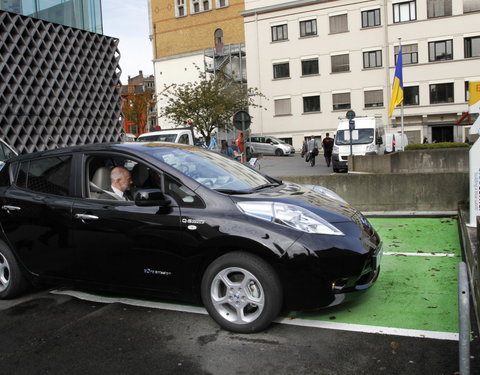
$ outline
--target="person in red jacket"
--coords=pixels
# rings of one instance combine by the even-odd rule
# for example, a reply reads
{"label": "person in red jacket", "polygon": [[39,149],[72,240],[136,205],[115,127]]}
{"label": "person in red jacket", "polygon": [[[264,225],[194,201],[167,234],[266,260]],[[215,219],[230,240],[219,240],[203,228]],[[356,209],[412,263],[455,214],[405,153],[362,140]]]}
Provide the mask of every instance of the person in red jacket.
{"label": "person in red jacket", "polygon": [[324,155],[326,163],[327,163],[327,167],[329,167],[331,163],[331,159],[333,148],[334,143],[334,139],[329,137],[329,133],[326,133],[326,137],[323,139],[322,143],[322,147],[324,151]]}

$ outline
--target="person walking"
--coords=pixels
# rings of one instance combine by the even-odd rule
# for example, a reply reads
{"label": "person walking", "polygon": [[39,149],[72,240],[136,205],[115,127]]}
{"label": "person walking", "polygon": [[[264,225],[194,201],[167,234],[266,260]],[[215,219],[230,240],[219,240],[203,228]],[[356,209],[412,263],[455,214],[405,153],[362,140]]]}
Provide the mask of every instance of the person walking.
{"label": "person walking", "polygon": [[302,145],[301,156],[303,158],[307,152],[307,142],[308,141],[304,140]]}
{"label": "person walking", "polygon": [[329,137],[329,133],[326,133],[326,137],[323,139],[322,143],[322,147],[324,151],[324,155],[327,166],[328,167],[330,166],[334,142],[334,138]]}
{"label": "person walking", "polygon": [[318,144],[315,138],[316,137],[312,135],[310,140],[308,141],[307,146],[307,156],[305,160],[311,164],[312,168],[315,164],[315,158],[318,154]]}

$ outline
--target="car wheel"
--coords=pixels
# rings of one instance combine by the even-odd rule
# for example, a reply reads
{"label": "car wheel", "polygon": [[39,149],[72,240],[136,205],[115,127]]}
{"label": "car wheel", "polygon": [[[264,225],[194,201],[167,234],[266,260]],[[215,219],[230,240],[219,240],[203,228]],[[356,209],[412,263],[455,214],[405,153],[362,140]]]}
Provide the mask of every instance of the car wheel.
{"label": "car wheel", "polygon": [[28,283],[23,276],[18,264],[12,253],[8,247],[0,243],[0,299],[4,299],[13,298],[21,294],[27,287]]}
{"label": "car wheel", "polygon": [[337,168],[333,168],[333,172],[336,173],[340,172],[339,171],[339,169]]}
{"label": "car wheel", "polygon": [[283,152],[281,149],[276,149],[275,151],[275,155],[278,156],[283,156],[284,153]]}
{"label": "car wheel", "polygon": [[215,260],[207,269],[203,277],[201,288],[203,302],[211,317],[223,328],[234,332],[245,333],[251,333],[260,331],[266,328],[278,315],[282,306],[282,288],[277,275],[273,268],[260,257],[248,253],[238,252],[233,252],[224,255]]}

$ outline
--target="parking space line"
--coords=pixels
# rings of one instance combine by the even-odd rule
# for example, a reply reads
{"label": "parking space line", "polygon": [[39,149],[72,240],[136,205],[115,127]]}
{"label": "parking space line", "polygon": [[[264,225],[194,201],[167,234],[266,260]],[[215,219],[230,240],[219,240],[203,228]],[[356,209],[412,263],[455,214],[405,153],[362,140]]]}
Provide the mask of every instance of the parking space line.
{"label": "parking space line", "polygon": [[[274,322],[282,324],[316,328],[368,333],[433,339],[458,341],[458,333],[432,331],[396,328],[355,324],[330,322],[301,319],[283,318],[276,318]],[[66,295],[83,300],[92,302],[109,304],[114,303],[120,303],[133,306],[167,310],[208,315],[206,309],[202,307],[167,303],[126,298],[100,296],[83,292],[71,290],[50,290],[52,294]]]}
{"label": "parking space line", "polygon": [[383,255],[387,255],[406,256],[426,256],[431,257],[429,256],[448,257],[460,257],[460,255],[444,253],[428,252],[415,252],[417,253],[409,252],[383,252]]}
{"label": "parking space line", "polygon": [[433,339],[458,341],[459,337],[459,333],[432,331],[408,329],[364,325],[344,323],[317,321],[299,319],[283,318],[279,318],[274,322],[286,324],[309,327],[339,330],[357,332],[402,336]]}

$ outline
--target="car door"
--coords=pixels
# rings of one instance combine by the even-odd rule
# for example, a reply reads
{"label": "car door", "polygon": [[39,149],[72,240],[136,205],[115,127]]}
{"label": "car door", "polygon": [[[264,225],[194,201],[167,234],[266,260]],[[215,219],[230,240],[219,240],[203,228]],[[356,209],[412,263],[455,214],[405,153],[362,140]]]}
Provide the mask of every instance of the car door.
{"label": "car door", "polygon": [[75,198],[70,196],[71,188],[74,179],[69,179],[73,174],[71,161],[73,156],[67,154],[22,161],[16,165],[18,169],[14,182],[5,193],[1,203],[0,218],[5,235],[11,247],[24,265],[31,273],[42,276],[67,278],[71,277],[74,265],[71,231],[71,209]]}
{"label": "car door", "polygon": [[[185,239],[181,231],[181,211],[175,199],[166,207],[152,206],[137,206],[135,202],[94,198],[85,193],[83,198],[78,200],[73,207],[73,238],[77,255],[79,276],[81,280],[99,282],[110,285],[167,291],[174,294],[179,292],[182,278],[182,257],[181,250]],[[133,180],[143,178],[143,181],[135,181],[131,189],[155,188],[155,184],[163,185],[163,176],[150,166],[128,159],[122,160],[117,155],[110,159],[119,161],[132,170]],[[92,157],[87,155],[84,164],[84,186],[88,186],[88,178],[93,173],[88,171],[90,165],[99,165],[99,157]],[[143,167],[146,173],[139,173],[133,172],[137,165]],[[108,160],[103,154],[101,160]],[[152,180],[153,172],[157,178]]]}

